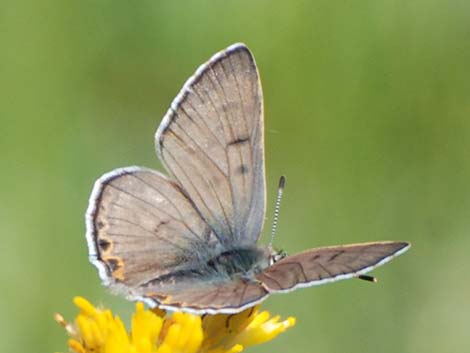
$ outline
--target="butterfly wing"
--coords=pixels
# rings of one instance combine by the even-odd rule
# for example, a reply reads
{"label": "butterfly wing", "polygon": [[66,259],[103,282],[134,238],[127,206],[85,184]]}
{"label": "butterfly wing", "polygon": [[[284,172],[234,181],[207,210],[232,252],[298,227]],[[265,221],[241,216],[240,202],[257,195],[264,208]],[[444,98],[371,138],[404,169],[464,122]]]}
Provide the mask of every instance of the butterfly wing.
{"label": "butterfly wing", "polygon": [[189,196],[202,216],[222,243],[226,244],[239,243],[254,243],[258,238],[264,222],[265,208],[265,186],[262,91],[257,69],[253,56],[244,44],[236,44],[214,55],[207,63],[203,64],[187,82],[173,102],[156,134],[156,143],[157,151],[163,163]]}
{"label": "butterfly wing", "polygon": [[197,314],[231,314],[240,312],[263,301],[269,295],[268,291],[260,282],[244,280],[244,279],[225,280],[210,278],[199,278],[197,275],[193,278],[179,278],[176,282],[171,275],[167,280],[160,281],[160,280],[153,281],[140,288],[136,288],[133,296],[138,298],[153,306],[168,310],[180,310]]}
{"label": "butterfly wing", "polygon": [[197,256],[208,253],[210,248],[217,246],[218,242],[207,225],[193,206],[191,202],[182,192],[178,185],[156,171],[137,167],[129,167],[116,170],[101,177],[95,184],[90,201],[86,217],[87,225],[87,237],[90,260],[99,270],[100,275],[105,285],[121,284],[127,287],[134,287],[153,278],[170,273],[182,266],[198,260]]}
{"label": "butterfly wing", "polygon": [[268,288],[270,292],[284,292],[291,291],[297,288],[313,286],[345,279],[356,277],[370,271],[376,267],[385,263],[404,252],[410,247],[409,243],[403,242],[374,242],[368,243],[336,246],[312,249],[286,257],[269,267],[257,275],[257,279],[261,281]]}

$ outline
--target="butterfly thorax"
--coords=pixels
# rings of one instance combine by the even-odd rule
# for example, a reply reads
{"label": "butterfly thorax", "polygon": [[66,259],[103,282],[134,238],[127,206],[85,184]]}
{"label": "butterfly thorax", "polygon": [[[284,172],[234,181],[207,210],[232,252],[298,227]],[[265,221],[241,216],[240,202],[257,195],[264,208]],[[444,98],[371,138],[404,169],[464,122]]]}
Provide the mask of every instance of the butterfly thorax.
{"label": "butterfly thorax", "polygon": [[206,264],[207,268],[221,275],[228,275],[229,277],[238,276],[249,277],[252,275],[260,272],[269,266],[270,253],[268,249],[252,245],[253,246],[239,247],[224,251],[210,259]]}

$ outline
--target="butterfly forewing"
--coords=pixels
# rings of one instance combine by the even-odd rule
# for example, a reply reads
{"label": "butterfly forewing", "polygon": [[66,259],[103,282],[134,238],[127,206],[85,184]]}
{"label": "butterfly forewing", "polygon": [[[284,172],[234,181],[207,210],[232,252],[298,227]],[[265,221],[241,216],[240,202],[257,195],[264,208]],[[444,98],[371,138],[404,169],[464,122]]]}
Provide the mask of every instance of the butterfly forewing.
{"label": "butterfly forewing", "polygon": [[171,106],[156,134],[156,145],[161,159],[170,173],[175,177],[219,239],[225,244],[238,243],[254,243],[258,238],[263,224],[265,211],[265,190],[262,92],[258,73],[253,56],[243,44],[237,44],[219,53],[199,68],[194,76],[190,78]]}
{"label": "butterfly forewing", "polygon": [[378,242],[374,243],[368,243],[327,247],[311,249],[285,258],[277,262],[262,272],[256,277],[272,292],[276,292],[289,291],[300,287],[304,287],[316,285],[354,277],[368,272],[374,268],[381,265],[395,257],[408,249],[409,244],[405,242]]}
{"label": "butterfly forewing", "polygon": [[96,182],[87,215],[87,235],[91,261],[99,268],[101,276],[106,283],[119,282],[131,287],[177,269],[181,265],[196,261],[198,249],[214,246],[217,241],[210,233],[210,229],[177,185],[158,172],[136,167],[130,167],[114,171],[105,175]]}

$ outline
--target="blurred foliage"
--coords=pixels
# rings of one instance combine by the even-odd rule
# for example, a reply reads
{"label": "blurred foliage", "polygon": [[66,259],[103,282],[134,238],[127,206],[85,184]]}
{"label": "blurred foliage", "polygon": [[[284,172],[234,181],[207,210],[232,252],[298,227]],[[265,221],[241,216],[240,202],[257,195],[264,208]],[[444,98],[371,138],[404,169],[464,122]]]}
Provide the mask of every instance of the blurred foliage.
{"label": "blurred foliage", "polygon": [[410,240],[414,247],[404,256],[373,273],[381,279],[377,285],[353,280],[274,297],[263,305],[273,312],[298,317],[297,327],[270,344],[249,349],[253,352],[461,352],[470,351],[470,283],[468,279],[470,243],[470,2],[462,0],[304,1],[73,1],[2,1],[0,8],[0,147],[1,153],[0,194],[1,274],[0,326],[2,352],[43,352],[66,351],[65,335],[51,318],[56,310],[72,318],[71,297],[82,294],[95,303],[101,302],[127,317],[134,306],[102,289],[95,269],[88,263],[84,231],[84,213],[94,179],[113,168],[134,164],[162,168],[154,154],[153,133],[175,94],[196,67],[221,48],[238,41],[246,42],[254,53],[261,72],[265,95],[269,222],[278,176],[286,173],[287,183],[276,244],[291,253],[312,246],[375,240]]}

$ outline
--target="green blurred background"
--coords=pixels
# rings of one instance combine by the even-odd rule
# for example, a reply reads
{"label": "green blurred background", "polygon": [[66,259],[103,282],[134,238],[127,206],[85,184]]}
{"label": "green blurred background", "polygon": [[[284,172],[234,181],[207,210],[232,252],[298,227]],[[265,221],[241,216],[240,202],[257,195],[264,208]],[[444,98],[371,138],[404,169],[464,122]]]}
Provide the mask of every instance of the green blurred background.
{"label": "green blurred background", "polygon": [[276,314],[297,316],[298,326],[268,344],[248,349],[252,352],[470,352],[470,186],[470,3],[464,0],[302,1],[65,1],[2,1],[0,7],[0,104],[1,131],[0,216],[1,251],[0,352],[67,352],[65,332],[51,319],[56,310],[70,320],[76,313],[70,299],[82,294],[95,303],[110,306],[127,320],[134,305],[108,293],[100,284],[96,271],[88,262],[84,230],[84,214],[94,179],[113,168],[135,164],[162,169],[154,153],[153,134],[173,98],[194,69],[218,50],[241,40],[252,49],[260,69],[265,97],[266,123],[266,159],[268,183],[268,223],[263,240],[267,242],[278,177],[285,173],[287,181],[276,245],[291,253],[314,246],[377,240],[407,240],[413,243],[412,249],[394,262],[373,272],[381,280],[376,284],[353,280],[272,297],[263,306]]}

